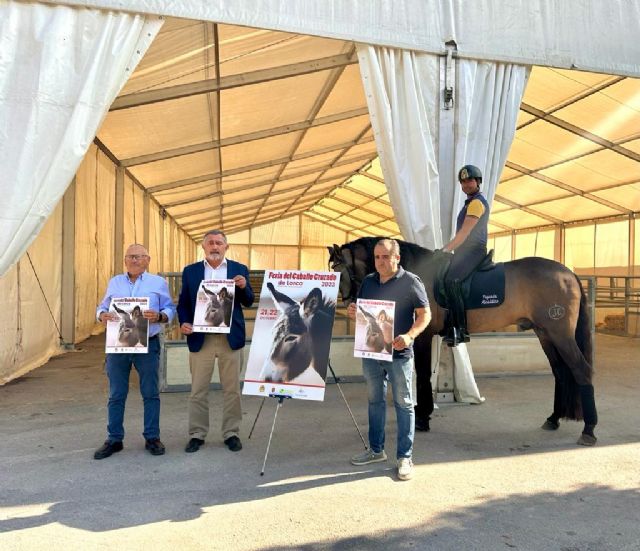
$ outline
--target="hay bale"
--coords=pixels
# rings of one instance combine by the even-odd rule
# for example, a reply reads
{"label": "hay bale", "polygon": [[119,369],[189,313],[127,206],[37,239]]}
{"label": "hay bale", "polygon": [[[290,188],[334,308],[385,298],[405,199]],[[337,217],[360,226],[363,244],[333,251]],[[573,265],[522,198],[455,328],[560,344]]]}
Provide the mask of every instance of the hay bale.
{"label": "hay bale", "polygon": [[604,319],[604,323],[607,330],[616,331],[624,331],[625,327],[625,316],[622,314],[613,314],[609,315],[606,315]]}

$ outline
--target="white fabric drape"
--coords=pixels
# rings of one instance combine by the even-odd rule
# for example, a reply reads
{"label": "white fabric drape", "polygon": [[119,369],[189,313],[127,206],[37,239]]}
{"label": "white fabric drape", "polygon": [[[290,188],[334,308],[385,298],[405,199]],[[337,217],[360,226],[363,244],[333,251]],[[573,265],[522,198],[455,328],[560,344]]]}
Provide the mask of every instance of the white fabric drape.
{"label": "white fabric drape", "polygon": [[[457,174],[457,169],[465,164],[476,164],[484,172],[483,189],[490,205],[514,135],[518,111],[529,73],[527,67],[469,60],[457,60],[458,84],[454,92],[454,123],[448,129],[441,122],[439,115],[441,100],[440,64],[438,56],[359,44],[358,52],[363,83],[382,169],[396,219],[404,238],[431,249],[440,248],[454,234],[457,214],[466,198],[455,181],[441,181],[439,173]],[[454,372],[457,386],[456,396],[465,402],[478,403],[483,401],[475,382],[465,344],[454,352]],[[441,153],[434,144],[454,144],[453,155]],[[435,358],[439,358],[441,339],[435,336],[432,348]],[[438,167],[444,158],[452,161],[454,166]],[[451,132],[453,139],[443,139],[444,132]]]}
{"label": "white fabric drape", "polygon": [[[405,239],[432,249],[441,247],[448,236],[455,228],[455,221],[465,196],[456,182],[440,181],[437,148],[443,129],[438,126],[441,88],[438,56],[368,45],[358,45],[358,53],[363,84],[381,165],[397,222]],[[449,130],[454,133],[454,173],[465,164],[474,164],[480,167],[484,176],[482,189],[490,205],[514,135],[518,111],[529,73],[527,67],[469,60],[457,60],[459,86],[455,90],[456,125]],[[449,206],[444,211],[441,204]]]}
{"label": "white fabric drape", "polygon": [[432,249],[442,245],[439,205],[437,158],[433,140],[437,133],[437,107],[439,84],[438,56],[381,47],[358,44],[359,63],[377,149],[396,220],[405,239]]}
{"label": "white fabric drape", "polygon": [[[458,82],[456,101],[456,119],[454,169],[456,175],[459,168],[466,164],[479,166],[483,174],[482,190],[489,204],[492,204],[500,175],[504,167],[515,133],[519,109],[531,68],[524,66],[462,59],[457,62]],[[447,203],[446,195],[454,193],[453,208],[448,214],[441,211],[442,220],[450,220],[449,231],[442,229],[445,243],[454,235],[457,215],[466,198],[460,186],[454,182],[449,185],[442,181],[441,188],[443,203]]]}
{"label": "white fabric drape", "polygon": [[72,179],[98,128],[111,103],[145,52],[162,25],[161,18],[47,5],[0,0],[0,194],[3,198],[3,208],[0,214],[0,275],[4,274],[20,257],[35,238]]}

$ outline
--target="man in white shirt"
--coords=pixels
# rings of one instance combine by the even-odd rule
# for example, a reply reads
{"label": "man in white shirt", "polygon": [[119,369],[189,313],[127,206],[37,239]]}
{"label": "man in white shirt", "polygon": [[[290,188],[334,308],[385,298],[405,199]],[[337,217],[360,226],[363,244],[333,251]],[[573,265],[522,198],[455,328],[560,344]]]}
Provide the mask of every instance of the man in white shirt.
{"label": "man in white shirt", "polygon": [[[249,273],[246,265],[224,258],[228,247],[225,234],[219,230],[211,230],[205,234],[202,244],[206,259],[184,267],[182,278],[182,287],[178,302],[178,310],[181,332],[187,336],[187,343],[190,351],[189,359],[192,382],[189,400],[189,441],[185,449],[187,453],[196,452],[203,445],[209,430],[209,406],[208,402],[209,388],[216,357],[218,358],[219,374],[223,392],[222,438],[226,446],[232,451],[239,451],[242,447],[239,434],[242,417],[240,391],[241,350],[245,345],[246,335],[242,306],[250,307],[254,300],[254,294],[249,282]],[[193,324],[197,295],[201,281],[209,279],[233,279],[235,283],[235,293],[230,330],[228,334],[193,332]]]}

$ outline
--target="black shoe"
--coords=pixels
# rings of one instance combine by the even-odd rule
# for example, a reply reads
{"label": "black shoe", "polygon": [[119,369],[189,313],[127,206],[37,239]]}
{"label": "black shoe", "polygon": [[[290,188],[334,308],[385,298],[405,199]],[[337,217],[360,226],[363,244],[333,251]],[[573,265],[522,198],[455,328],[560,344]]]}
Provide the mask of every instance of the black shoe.
{"label": "black shoe", "polygon": [[190,453],[197,452],[202,445],[204,445],[204,440],[196,438],[191,438],[187,445],[185,449],[185,452]]}
{"label": "black shoe", "polygon": [[99,449],[95,451],[94,455],[94,459],[99,460],[106,458],[110,456],[114,453],[121,451],[123,449],[123,445],[122,441],[118,441],[112,442],[107,440]]}
{"label": "black shoe", "polygon": [[224,440],[224,444],[228,447],[228,449],[234,452],[240,451],[242,448],[242,444],[239,438],[239,437],[234,435]]}
{"label": "black shoe", "polygon": [[165,447],[159,438],[154,439],[150,439],[146,440],[145,445],[145,449],[149,451],[151,455],[157,456],[165,454]]}
{"label": "black shoe", "polygon": [[430,430],[429,417],[425,418],[416,416],[415,419],[415,429],[416,431],[425,432],[429,432]]}

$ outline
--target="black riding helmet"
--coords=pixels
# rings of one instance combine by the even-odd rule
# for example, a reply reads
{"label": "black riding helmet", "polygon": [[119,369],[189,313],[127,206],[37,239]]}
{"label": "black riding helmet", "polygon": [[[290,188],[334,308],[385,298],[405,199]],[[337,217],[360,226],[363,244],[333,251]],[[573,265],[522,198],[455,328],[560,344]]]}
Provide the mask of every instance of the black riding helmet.
{"label": "black riding helmet", "polygon": [[479,168],[473,165],[464,165],[460,170],[458,174],[458,181],[461,182],[466,179],[476,179],[479,185],[482,183],[482,174]]}

